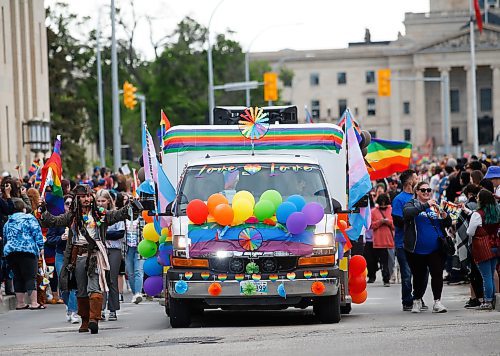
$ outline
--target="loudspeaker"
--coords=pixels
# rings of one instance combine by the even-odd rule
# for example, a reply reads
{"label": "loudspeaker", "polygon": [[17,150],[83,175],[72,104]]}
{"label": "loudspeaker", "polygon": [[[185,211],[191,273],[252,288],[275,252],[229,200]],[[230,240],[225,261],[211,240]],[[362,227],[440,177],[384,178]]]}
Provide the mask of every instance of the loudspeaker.
{"label": "loudspeaker", "polygon": [[[297,110],[297,106],[277,106],[275,107],[264,107],[264,112],[268,113],[270,125],[278,122],[280,124],[298,124]],[[246,107],[216,107],[214,110],[214,125],[237,125],[242,115],[245,111]]]}

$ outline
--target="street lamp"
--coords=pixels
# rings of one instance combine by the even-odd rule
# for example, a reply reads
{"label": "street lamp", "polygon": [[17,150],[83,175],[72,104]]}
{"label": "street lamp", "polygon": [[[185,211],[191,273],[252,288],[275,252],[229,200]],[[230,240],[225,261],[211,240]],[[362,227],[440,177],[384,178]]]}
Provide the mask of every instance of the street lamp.
{"label": "street lamp", "polygon": [[215,106],[214,89],[213,71],[212,56],[212,48],[210,38],[210,29],[212,20],[215,13],[224,0],[220,0],[219,2],[212,12],[209,21],[207,29],[207,34],[208,48],[207,52],[208,60],[208,88],[209,110],[209,124],[212,125],[214,124],[214,115],[213,111]]}
{"label": "street lamp", "polygon": [[50,151],[50,122],[41,120],[37,118],[35,118],[23,124],[23,126],[27,126],[28,130],[29,140],[26,141],[24,138],[24,130],[23,133],[23,145],[30,145],[30,151],[34,153],[42,152],[44,153]]}

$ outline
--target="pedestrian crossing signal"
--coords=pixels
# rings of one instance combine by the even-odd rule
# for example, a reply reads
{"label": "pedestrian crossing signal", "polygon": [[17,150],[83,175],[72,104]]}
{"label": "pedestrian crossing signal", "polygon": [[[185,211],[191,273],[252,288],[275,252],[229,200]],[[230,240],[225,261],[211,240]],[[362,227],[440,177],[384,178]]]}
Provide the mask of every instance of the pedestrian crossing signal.
{"label": "pedestrian crossing signal", "polygon": [[382,69],[378,70],[377,74],[378,88],[378,95],[381,96],[386,96],[386,97],[391,95],[391,70],[387,68],[386,69]]}

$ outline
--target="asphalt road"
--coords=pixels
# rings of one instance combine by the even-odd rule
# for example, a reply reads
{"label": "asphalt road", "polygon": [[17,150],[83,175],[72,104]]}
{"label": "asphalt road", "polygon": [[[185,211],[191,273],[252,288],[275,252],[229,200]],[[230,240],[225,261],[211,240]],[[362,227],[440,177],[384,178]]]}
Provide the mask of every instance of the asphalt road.
{"label": "asphalt road", "polygon": [[[468,286],[444,286],[443,302],[450,310],[445,314],[433,314],[429,311],[417,315],[402,311],[400,307],[400,285],[393,285],[387,289],[378,282],[369,286],[367,303],[360,305],[355,305],[350,315],[344,316],[339,324],[326,325],[318,323],[312,313],[312,309],[279,311],[251,312],[208,311],[188,329],[171,329],[163,308],[156,302],[146,302],[138,305],[123,303],[116,322],[103,322],[98,335],[82,334],[77,333],[78,326],[65,323],[64,305],[49,306],[45,311],[12,311],[0,316],[0,354],[87,354],[104,353],[126,355],[154,355],[158,354],[177,355],[262,355],[283,353],[287,355],[423,355],[500,355],[500,313],[464,309],[463,305],[468,297]],[[431,306],[432,298],[429,287],[424,300]]]}

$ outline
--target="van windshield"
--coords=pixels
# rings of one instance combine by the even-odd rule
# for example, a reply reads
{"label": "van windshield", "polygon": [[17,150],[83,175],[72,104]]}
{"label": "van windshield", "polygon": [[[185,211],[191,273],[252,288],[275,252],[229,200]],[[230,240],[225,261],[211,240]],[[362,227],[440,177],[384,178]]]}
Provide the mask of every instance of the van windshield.
{"label": "van windshield", "polygon": [[326,212],[331,212],[330,201],[322,172],[318,165],[298,164],[266,163],[254,163],[250,164],[228,164],[222,165],[218,164],[188,167],[184,174],[178,199],[178,210],[183,214],[189,201],[196,199],[207,201],[210,195],[221,192],[231,202],[236,192],[243,190],[251,192],[257,201],[263,192],[270,189],[278,190],[285,201],[291,195],[297,194],[303,196],[306,202],[318,202],[324,207]]}

